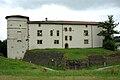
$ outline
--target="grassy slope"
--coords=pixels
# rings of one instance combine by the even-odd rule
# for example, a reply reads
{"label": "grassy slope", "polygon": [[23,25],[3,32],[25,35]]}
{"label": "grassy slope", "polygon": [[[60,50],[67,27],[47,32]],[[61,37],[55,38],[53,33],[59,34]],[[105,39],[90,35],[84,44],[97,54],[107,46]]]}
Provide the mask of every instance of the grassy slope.
{"label": "grassy slope", "polygon": [[16,70],[21,69],[35,69],[39,68],[39,67],[33,64],[31,64],[27,62],[21,61],[19,60],[9,59],[2,57],[0,57],[0,69],[3,70],[11,70],[11,69],[15,70],[18,69]]}
{"label": "grassy slope", "polygon": [[[40,67],[36,65],[31,64],[26,62],[16,60],[8,59],[1,57],[0,58],[0,80],[49,80],[47,79],[52,80],[74,80],[72,79],[77,80],[119,80],[120,78],[120,73],[115,74],[111,74],[111,71],[103,71],[87,70],[76,70],[78,71],[74,70],[62,71],[53,72],[49,71],[45,71]],[[119,68],[117,72],[119,72],[120,71]]]}
{"label": "grassy slope", "polygon": [[64,52],[65,54],[65,58],[68,59],[76,60],[79,59],[85,59],[90,55],[94,55],[92,54],[97,55],[105,55],[113,53],[113,51],[108,50],[101,48],[82,48],[78,49],[36,49],[28,51],[28,53],[35,52],[54,52],[52,51],[56,52],[54,51],[59,52]]}

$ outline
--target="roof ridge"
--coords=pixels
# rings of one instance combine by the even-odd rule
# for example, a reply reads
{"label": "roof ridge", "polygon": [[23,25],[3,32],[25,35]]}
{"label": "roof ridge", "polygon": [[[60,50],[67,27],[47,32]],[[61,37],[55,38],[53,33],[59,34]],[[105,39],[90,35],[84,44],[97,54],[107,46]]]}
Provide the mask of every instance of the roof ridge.
{"label": "roof ridge", "polygon": [[53,21],[49,20],[47,21],[28,21],[29,24],[74,24],[78,25],[83,24],[90,24],[93,25],[91,24],[96,25],[100,22],[94,22],[82,21]]}
{"label": "roof ridge", "polygon": [[[94,21],[76,21],[64,20],[46,20],[49,22],[96,22]],[[40,21],[39,22],[44,22],[44,20]],[[30,22],[32,22],[31,20]],[[39,21],[35,21],[37,22]],[[45,22],[46,22],[46,21],[45,20]]]}

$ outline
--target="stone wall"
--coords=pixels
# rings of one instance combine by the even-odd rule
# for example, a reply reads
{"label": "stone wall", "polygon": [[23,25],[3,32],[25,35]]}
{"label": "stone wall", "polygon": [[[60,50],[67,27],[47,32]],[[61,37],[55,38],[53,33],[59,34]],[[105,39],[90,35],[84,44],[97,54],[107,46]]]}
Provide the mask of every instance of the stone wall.
{"label": "stone wall", "polygon": [[66,68],[69,69],[76,69],[74,70],[78,69],[87,68],[88,66],[88,65],[87,61],[75,60],[66,60]]}
{"label": "stone wall", "polygon": [[42,65],[45,66],[43,65],[47,66],[45,65],[50,66],[61,66],[65,68],[66,69],[76,69],[74,70],[78,69],[87,68],[90,66],[95,65],[102,65],[107,66],[105,65],[111,64],[116,62],[120,62],[120,53],[114,53],[110,55],[105,56],[103,55],[92,55],[87,57],[89,58],[83,61],[81,60],[68,60],[64,59],[64,53],[60,52],[34,52],[32,53],[26,53],[23,60],[29,62],[36,64]]}
{"label": "stone wall", "polygon": [[114,53],[110,55],[105,56],[107,55],[92,55],[87,57],[89,58],[83,61],[79,60],[66,60],[66,69],[78,69],[87,68],[93,65],[101,65],[106,66],[110,64],[113,64],[117,62],[120,62],[120,53]]}
{"label": "stone wall", "polygon": [[25,61],[36,64],[43,65],[48,65],[53,66],[53,65],[57,66],[61,66],[62,65],[63,57],[64,53],[60,52],[37,52],[35,53],[26,53],[23,59]]}
{"label": "stone wall", "polygon": [[104,56],[100,55],[90,55],[92,56],[88,56],[88,59],[89,65],[96,65],[96,64],[100,65],[104,64],[105,60]]}
{"label": "stone wall", "polygon": [[120,53],[113,53],[113,54],[106,56],[105,55],[106,61],[109,65],[110,64],[116,62],[120,62]]}

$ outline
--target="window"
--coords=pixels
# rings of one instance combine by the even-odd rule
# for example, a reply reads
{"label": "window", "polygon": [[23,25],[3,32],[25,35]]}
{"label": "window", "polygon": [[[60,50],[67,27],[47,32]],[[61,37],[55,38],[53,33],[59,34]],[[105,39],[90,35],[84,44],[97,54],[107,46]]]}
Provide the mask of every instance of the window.
{"label": "window", "polygon": [[88,39],[84,39],[84,44],[88,44]]}
{"label": "window", "polygon": [[72,31],[72,28],[70,26],[69,31]]}
{"label": "window", "polygon": [[42,44],[42,40],[37,40],[37,44]]}
{"label": "window", "polygon": [[17,42],[21,42],[22,38],[22,32],[21,31],[17,31]]}
{"label": "window", "polygon": [[69,36],[69,40],[72,41],[72,36]]}
{"label": "window", "polygon": [[59,30],[57,30],[57,36],[59,36]]}
{"label": "window", "polygon": [[24,53],[24,51],[21,52]]}
{"label": "window", "polygon": [[41,24],[38,24],[39,27],[41,27]]}
{"label": "window", "polygon": [[67,28],[65,26],[64,31],[67,31]]}
{"label": "window", "polygon": [[12,26],[12,24],[9,25]]}
{"label": "window", "polygon": [[42,30],[37,30],[37,36],[42,36]]}
{"label": "window", "polygon": [[22,40],[17,40],[17,42],[22,42]]}
{"label": "window", "polygon": [[59,40],[54,40],[54,44],[59,44]]}
{"label": "window", "polygon": [[88,26],[89,25],[85,25],[86,29]]}
{"label": "window", "polygon": [[65,36],[65,40],[67,40],[67,36]]}
{"label": "window", "polygon": [[88,30],[84,30],[84,36],[88,36]]}
{"label": "window", "polygon": [[53,30],[50,30],[50,36],[53,36]]}

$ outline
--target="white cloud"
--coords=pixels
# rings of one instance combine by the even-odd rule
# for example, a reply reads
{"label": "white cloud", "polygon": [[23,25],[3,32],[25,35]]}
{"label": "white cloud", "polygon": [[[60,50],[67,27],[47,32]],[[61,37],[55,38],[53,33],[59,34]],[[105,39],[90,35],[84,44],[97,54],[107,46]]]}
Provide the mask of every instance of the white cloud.
{"label": "white cloud", "polygon": [[10,4],[14,2],[16,0],[3,0],[5,3]]}
{"label": "white cloud", "polygon": [[[48,4],[50,5],[45,4],[47,5],[41,5],[43,6],[33,9],[24,9],[20,7],[15,7],[15,8],[7,6],[1,7],[0,8],[1,13],[0,16],[1,16],[0,19],[0,40],[3,39],[1,40],[8,38],[6,37],[7,35],[7,23],[5,19],[5,16],[12,15],[22,15],[30,17],[30,20],[44,20],[47,16],[48,20],[72,20],[77,21],[75,20],[82,21],[103,21],[107,20],[107,15],[114,15],[114,18],[118,21],[120,22],[120,17],[119,19],[120,13],[119,15],[120,9],[116,7],[106,9],[92,10],[94,9],[81,11],[79,10],[72,10],[64,6],[62,6],[54,4]],[[120,30],[120,28],[118,27],[115,29]]]}
{"label": "white cloud", "polygon": [[21,7],[25,9],[34,9],[40,7],[45,4],[55,4],[65,6],[75,10],[84,10],[92,8],[96,9],[100,7],[102,8],[113,7],[120,7],[120,0],[103,0],[105,1],[101,0],[73,0],[75,1],[71,0],[0,0],[3,1],[9,5],[10,6],[17,7]]}

